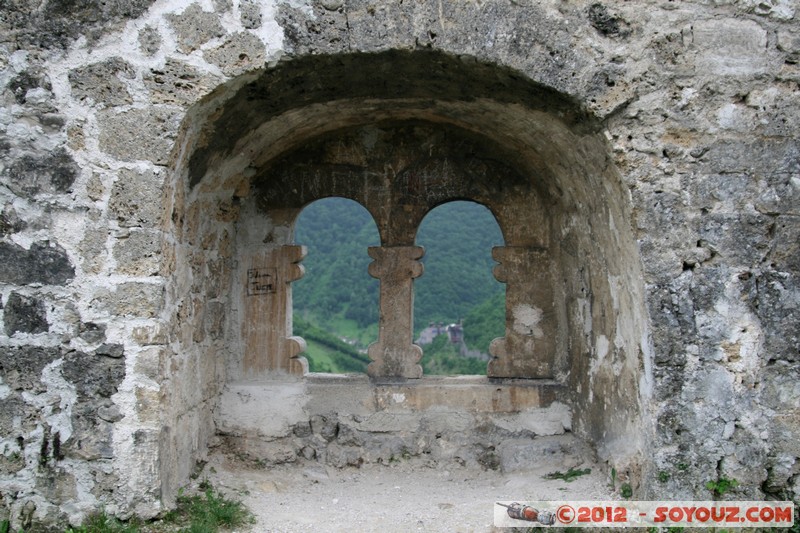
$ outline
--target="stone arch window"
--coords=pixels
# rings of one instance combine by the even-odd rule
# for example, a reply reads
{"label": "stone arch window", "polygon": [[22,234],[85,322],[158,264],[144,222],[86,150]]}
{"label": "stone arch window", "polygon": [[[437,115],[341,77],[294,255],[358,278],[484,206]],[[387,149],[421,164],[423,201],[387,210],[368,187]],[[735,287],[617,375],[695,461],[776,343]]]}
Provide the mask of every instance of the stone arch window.
{"label": "stone arch window", "polygon": [[[414,282],[415,330],[422,332],[417,341],[424,350],[423,367],[428,374],[436,364],[434,373],[459,374],[486,374],[489,345],[476,349],[465,342],[475,330],[469,331],[469,316],[475,307],[481,305],[485,308],[494,302],[496,312],[504,314],[505,287],[494,278],[492,271],[496,263],[492,259],[492,248],[504,244],[502,232],[495,216],[488,207],[473,201],[456,199],[436,206],[427,213],[418,227],[415,242],[425,249],[423,275]],[[431,360],[429,347],[437,335],[445,336],[451,357],[460,358],[453,362],[463,370],[450,371]],[[434,315],[434,308],[441,309],[443,300],[448,303],[444,315]],[[504,329],[486,332],[502,338]],[[503,320],[500,316],[492,315],[497,320]]]}
{"label": "stone arch window", "polygon": [[[317,376],[297,382],[286,375],[305,375],[304,344],[291,330],[291,283],[302,275],[303,248],[292,241],[291,225],[305,204],[332,195],[357,200],[374,216],[381,244],[370,249],[370,273],[381,281],[381,300],[393,303],[381,318],[382,331],[370,350],[369,379],[345,380],[350,390],[357,381],[378,406],[394,408],[393,399],[426,388],[442,403],[458,386],[441,395],[438,380],[421,380],[420,351],[412,342],[411,290],[421,271],[422,248],[415,245],[415,231],[425,214],[442,202],[469,198],[493,209],[506,243],[493,251],[498,279],[506,285],[506,332],[494,345],[487,378],[469,381],[468,396],[482,398],[472,411],[500,409],[496,393],[537,402],[560,397],[571,405],[573,431],[611,449],[635,456],[641,425],[640,394],[647,394],[648,329],[638,245],[631,227],[630,194],[616,167],[602,125],[581,103],[509,66],[434,50],[389,50],[373,53],[318,54],[292,58],[226,86],[217,99],[194,108],[176,147],[165,218],[173,253],[165,306],[173,312],[175,364],[167,365],[167,379],[193,386],[175,389],[170,398],[173,417],[208,427],[217,394],[223,407],[214,417],[219,424],[239,409],[260,417],[262,403],[240,399],[261,397],[284,412],[303,403],[285,400],[304,390],[329,386]],[[247,296],[248,271],[274,267],[278,279],[273,296]],[[198,326],[221,314],[203,312],[213,303],[226,309],[218,337],[193,335]],[[218,282],[203,273],[210,260],[220,263]],[[262,431],[261,419],[246,431]],[[181,436],[180,451],[193,444]],[[269,283],[252,289],[269,291]],[[274,296],[284,286],[283,298]]]}
{"label": "stone arch window", "polygon": [[[410,120],[342,129],[320,136],[283,155],[253,180],[255,209],[270,222],[279,224],[265,240],[273,254],[284,255],[272,269],[287,268],[278,287],[279,303],[269,327],[280,340],[271,339],[271,370],[302,374],[308,371],[301,353],[306,343],[291,334],[291,282],[299,279],[304,249],[283,236],[304,205],[323,197],[340,196],[356,200],[373,215],[380,233],[380,245],[367,250],[373,260],[368,273],[380,281],[380,311],[378,340],[367,349],[371,361],[366,371],[372,378],[421,378],[421,348],[413,343],[413,283],[424,272],[420,261],[425,251],[414,243],[420,222],[435,206],[465,198],[488,207],[493,212],[507,243],[493,251],[498,281],[506,283],[507,315],[505,336],[493,343],[488,371],[490,377],[553,378],[559,331],[564,325],[556,314],[552,265],[554,258],[547,248],[551,222],[547,216],[546,195],[515,167],[513,156],[506,149],[476,134],[457,128]],[[253,358],[251,351],[264,350],[248,341],[244,367],[251,369],[253,360],[263,361],[266,356]],[[244,320],[256,328],[266,309],[251,310]],[[251,338],[261,335],[248,328]],[[287,244],[277,248],[279,238]]]}
{"label": "stone arch window", "polygon": [[[368,247],[379,244],[377,227],[371,214],[358,202],[344,197],[327,197],[312,202],[303,207],[293,224],[294,243],[307,247],[307,254],[302,262],[305,269],[304,276],[292,285],[293,314],[295,319],[295,330],[301,332],[297,326],[297,321],[302,320],[308,324],[323,320],[349,321],[360,328],[376,323],[379,315],[378,294],[378,283],[368,275],[368,266],[371,260],[367,252]],[[350,357],[329,363],[322,363],[319,358],[326,357],[321,344],[315,344],[311,338],[306,337],[310,372],[331,372],[331,364],[345,372],[365,371],[368,360],[366,354],[361,355],[355,346]],[[324,262],[331,254],[331,247],[339,248],[335,265]],[[325,288],[323,301],[311,289]],[[356,346],[366,346],[371,339],[362,336]],[[316,358],[312,352],[312,346],[318,354]],[[307,315],[300,317],[301,311]]]}

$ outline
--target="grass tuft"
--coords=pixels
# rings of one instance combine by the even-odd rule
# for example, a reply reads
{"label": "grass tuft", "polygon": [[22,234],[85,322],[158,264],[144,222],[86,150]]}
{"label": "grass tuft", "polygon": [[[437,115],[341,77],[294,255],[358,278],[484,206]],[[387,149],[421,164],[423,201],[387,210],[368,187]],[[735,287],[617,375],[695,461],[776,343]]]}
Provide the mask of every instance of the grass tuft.
{"label": "grass tuft", "polygon": [[547,479],[560,479],[566,482],[571,482],[583,475],[587,475],[591,473],[591,469],[588,468],[583,470],[579,469],[570,468],[565,474],[559,471],[552,472],[544,476]]}

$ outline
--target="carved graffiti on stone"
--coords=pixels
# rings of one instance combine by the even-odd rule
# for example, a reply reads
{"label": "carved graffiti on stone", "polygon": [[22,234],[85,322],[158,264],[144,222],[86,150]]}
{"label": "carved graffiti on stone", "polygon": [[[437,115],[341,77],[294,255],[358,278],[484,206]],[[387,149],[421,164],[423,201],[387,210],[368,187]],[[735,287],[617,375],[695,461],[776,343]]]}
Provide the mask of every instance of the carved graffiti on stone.
{"label": "carved graffiti on stone", "polygon": [[265,268],[252,268],[247,271],[247,296],[268,294],[276,292],[277,276],[277,268]]}

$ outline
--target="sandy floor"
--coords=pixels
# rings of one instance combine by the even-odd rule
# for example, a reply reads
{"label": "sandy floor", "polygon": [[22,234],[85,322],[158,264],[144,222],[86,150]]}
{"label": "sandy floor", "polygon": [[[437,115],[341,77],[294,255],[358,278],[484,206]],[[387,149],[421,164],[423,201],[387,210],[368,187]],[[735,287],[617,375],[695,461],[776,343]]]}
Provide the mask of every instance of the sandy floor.
{"label": "sandy floor", "polygon": [[586,463],[580,468],[592,468],[591,474],[582,476],[571,482],[543,479],[550,470],[506,474],[451,465],[435,468],[411,461],[388,466],[372,465],[341,470],[314,462],[261,469],[253,469],[215,454],[202,474],[222,491],[242,499],[259,520],[252,532],[478,532],[493,531],[495,501],[508,501],[613,499],[603,469]]}

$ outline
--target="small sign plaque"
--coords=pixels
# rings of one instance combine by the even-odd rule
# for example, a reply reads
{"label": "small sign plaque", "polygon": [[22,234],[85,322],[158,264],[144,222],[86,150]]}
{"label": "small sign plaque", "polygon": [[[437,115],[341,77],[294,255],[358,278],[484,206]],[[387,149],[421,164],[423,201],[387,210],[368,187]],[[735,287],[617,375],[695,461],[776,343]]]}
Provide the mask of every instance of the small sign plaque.
{"label": "small sign plaque", "polygon": [[247,296],[275,293],[277,280],[277,268],[252,268],[247,271]]}

